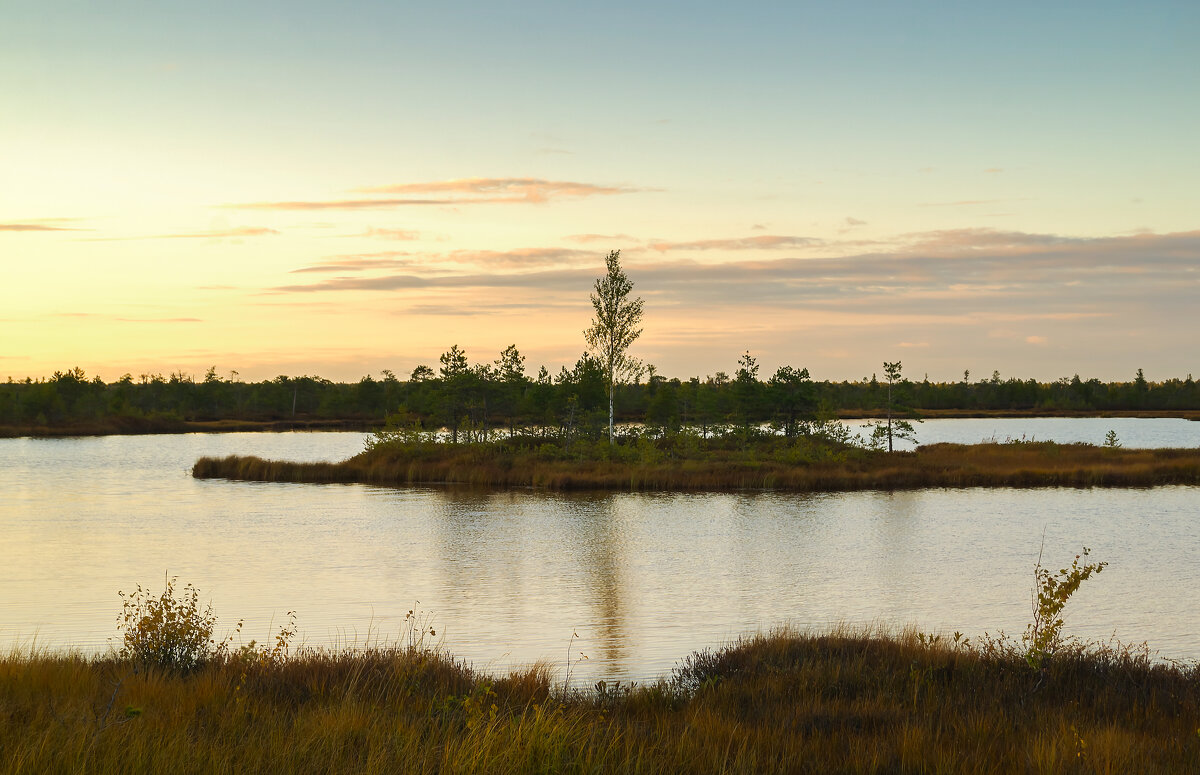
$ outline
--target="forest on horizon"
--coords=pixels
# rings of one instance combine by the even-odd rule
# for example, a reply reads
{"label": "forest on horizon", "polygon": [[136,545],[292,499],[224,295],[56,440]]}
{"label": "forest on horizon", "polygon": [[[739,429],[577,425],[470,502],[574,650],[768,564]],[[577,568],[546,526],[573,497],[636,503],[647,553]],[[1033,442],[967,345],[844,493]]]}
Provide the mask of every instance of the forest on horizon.
{"label": "forest on horizon", "polygon": [[[46,378],[0,383],[0,426],[50,428],[118,420],[171,422],[238,421],[336,421],[378,424],[397,412],[428,427],[502,429],[572,425],[586,434],[599,433],[608,419],[604,370],[594,356],[584,353],[573,367],[551,374],[544,366],[531,376],[518,349],[511,345],[495,361],[471,363],[456,345],[441,356],[439,369],[418,365],[405,380],[386,370],[377,378],[367,375],[357,382],[335,382],[315,376],[282,376],[253,383],[219,376],[214,366],[201,378],[185,373],[128,375],[110,383],[75,368]],[[744,423],[773,423],[790,436],[807,421],[849,413],[869,414],[886,408],[887,382],[874,376],[852,381],[813,380],[807,369],[783,366],[770,375],[762,374],[755,358],[747,351],[731,374],[721,371],[710,377],[667,378],[648,365],[635,380],[616,386],[616,419],[662,429]],[[1200,410],[1200,385],[1192,376],[1149,382],[1140,369],[1128,382],[1105,382],[1073,376],[1049,382],[993,375],[973,380],[967,371],[958,382],[914,381],[905,376],[895,383],[894,406],[915,417],[926,411],[980,411],[1071,412],[1120,411],[1171,412]]]}

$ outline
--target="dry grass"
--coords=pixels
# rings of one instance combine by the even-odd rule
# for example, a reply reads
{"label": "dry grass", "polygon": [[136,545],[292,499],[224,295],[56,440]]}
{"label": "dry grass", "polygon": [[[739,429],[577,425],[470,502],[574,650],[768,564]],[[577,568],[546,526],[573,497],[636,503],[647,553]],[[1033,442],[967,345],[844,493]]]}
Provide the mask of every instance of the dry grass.
{"label": "dry grass", "polygon": [[485,676],[433,649],[385,648],[354,652],[303,651],[285,660],[257,663],[223,660],[183,677],[104,658],[46,652],[14,652],[0,658],[0,771],[7,773],[102,772],[430,772],[854,772],[1071,773],[1200,771],[1200,683],[1196,668],[1153,663],[1144,652],[1097,647],[1068,650],[1035,674],[1015,652],[993,642],[974,647],[887,634],[845,631],[816,635],[782,631],[685,658],[672,677],[649,686],[563,694],[543,665],[500,678]]}
{"label": "dry grass", "polygon": [[1116,487],[1200,484],[1200,449],[1111,449],[1082,444],[1030,443],[961,445],[928,444],[913,452],[884,453],[850,449],[820,450],[774,441],[744,449],[720,449],[674,454],[668,450],[655,459],[594,459],[582,454],[572,459],[534,449],[510,448],[503,445],[431,445],[377,449],[338,463],[298,463],[264,460],[254,457],[201,458],[193,468],[194,477],[315,483],[350,482],[394,486],[424,483],[445,483],[482,486],[530,486],[551,489],[696,490],[777,489],[801,491],[891,490],[936,487]]}

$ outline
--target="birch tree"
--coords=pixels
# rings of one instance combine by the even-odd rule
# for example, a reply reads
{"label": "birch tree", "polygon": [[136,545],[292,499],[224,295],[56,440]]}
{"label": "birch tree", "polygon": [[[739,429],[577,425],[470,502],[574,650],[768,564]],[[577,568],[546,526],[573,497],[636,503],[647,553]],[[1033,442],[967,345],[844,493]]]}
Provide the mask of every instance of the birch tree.
{"label": "birch tree", "polygon": [[640,298],[628,299],[634,286],[619,264],[619,250],[610,252],[606,257],[607,275],[594,281],[594,291],[590,296],[595,312],[592,324],[584,333],[588,347],[602,366],[608,395],[609,411],[608,429],[610,444],[615,443],[614,430],[614,395],[615,385],[638,375],[641,370],[641,362],[628,355],[628,348],[643,333],[640,327],[644,301]]}

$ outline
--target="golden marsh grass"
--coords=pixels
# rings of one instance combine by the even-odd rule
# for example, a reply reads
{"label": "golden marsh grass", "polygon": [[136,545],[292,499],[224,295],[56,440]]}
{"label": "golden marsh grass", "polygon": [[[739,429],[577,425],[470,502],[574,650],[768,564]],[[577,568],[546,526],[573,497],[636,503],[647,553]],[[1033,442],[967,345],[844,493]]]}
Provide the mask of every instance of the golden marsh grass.
{"label": "golden marsh grass", "polygon": [[277,660],[216,659],[187,675],[138,667],[120,658],[26,649],[0,655],[0,771],[7,773],[440,772],[695,772],[1001,773],[1194,772],[1200,770],[1200,674],[1196,668],[1154,661],[1145,650],[1093,645],[1066,648],[1035,673],[1014,648],[992,641],[970,644],[903,633],[843,629],[819,634],[782,630],[685,657],[671,676],[644,686],[600,685],[587,691],[563,691],[545,663],[504,676],[486,676],[433,647],[403,646],[337,651],[308,649]]}

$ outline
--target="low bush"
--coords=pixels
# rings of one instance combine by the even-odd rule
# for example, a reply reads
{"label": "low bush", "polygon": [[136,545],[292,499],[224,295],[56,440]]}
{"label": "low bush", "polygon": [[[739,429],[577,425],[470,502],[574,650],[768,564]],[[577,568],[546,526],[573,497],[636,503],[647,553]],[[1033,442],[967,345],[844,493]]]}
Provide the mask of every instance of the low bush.
{"label": "low bush", "polygon": [[180,594],[176,592],[177,578],[167,578],[162,593],[155,595],[139,584],[133,593],[118,592],[123,602],[117,624],[123,640],[118,657],[138,664],[181,673],[193,672],[223,649],[213,638],[216,621],[211,605],[201,608],[199,601],[199,592],[190,584],[185,585]]}

